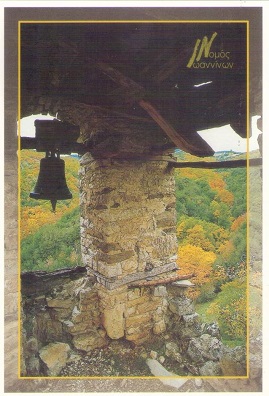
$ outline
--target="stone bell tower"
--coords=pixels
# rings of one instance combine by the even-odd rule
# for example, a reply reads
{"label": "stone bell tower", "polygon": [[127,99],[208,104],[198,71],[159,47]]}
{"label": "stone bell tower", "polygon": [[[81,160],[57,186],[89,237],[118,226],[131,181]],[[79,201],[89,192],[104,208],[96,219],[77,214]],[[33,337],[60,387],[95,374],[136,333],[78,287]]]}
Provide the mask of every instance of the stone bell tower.
{"label": "stone bell tower", "polygon": [[175,186],[173,171],[169,164],[173,159],[171,154],[164,150],[152,155],[152,147],[160,137],[151,135],[149,131],[144,137],[134,134],[128,135],[128,139],[122,135],[115,144],[115,137],[112,137],[114,147],[118,147],[117,155],[107,157],[105,151],[100,155],[86,153],[81,160],[80,179],[81,233],[82,255],[84,265],[88,267],[88,273],[96,277],[102,323],[109,337],[113,339],[124,337],[137,343],[142,343],[153,333],[158,334],[164,332],[166,328],[164,317],[167,308],[165,287],[161,286],[163,280],[175,277],[177,245],[176,231]]}

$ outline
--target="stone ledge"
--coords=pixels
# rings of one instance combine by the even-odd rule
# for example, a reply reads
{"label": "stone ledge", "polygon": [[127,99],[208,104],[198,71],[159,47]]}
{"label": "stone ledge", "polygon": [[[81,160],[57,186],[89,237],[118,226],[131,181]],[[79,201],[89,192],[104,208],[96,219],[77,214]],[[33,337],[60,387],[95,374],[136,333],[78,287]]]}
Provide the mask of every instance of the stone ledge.
{"label": "stone ledge", "polygon": [[145,272],[140,272],[133,274],[128,275],[122,278],[123,279],[108,278],[102,275],[98,272],[88,267],[87,268],[87,274],[90,276],[95,276],[98,282],[110,290],[115,289],[119,287],[136,281],[153,277],[167,272],[174,271],[178,269],[176,262],[172,262],[159,267],[153,268],[152,270]]}
{"label": "stone ledge", "polygon": [[68,269],[63,269],[57,270],[53,272],[39,271],[29,272],[25,272],[21,274],[21,286],[23,295],[28,295],[41,294],[46,292],[59,284],[61,285],[64,279],[75,280],[84,277],[86,273],[86,267],[82,266],[72,268]]}

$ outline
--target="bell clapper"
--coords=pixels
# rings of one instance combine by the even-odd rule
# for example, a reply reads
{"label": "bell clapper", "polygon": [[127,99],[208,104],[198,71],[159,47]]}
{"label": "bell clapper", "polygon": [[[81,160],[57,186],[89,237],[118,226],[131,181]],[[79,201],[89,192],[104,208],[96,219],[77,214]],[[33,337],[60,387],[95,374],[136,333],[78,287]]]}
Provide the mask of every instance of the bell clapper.
{"label": "bell clapper", "polygon": [[56,208],[57,200],[56,199],[52,199],[50,200],[52,207],[52,212],[55,213],[56,213]]}

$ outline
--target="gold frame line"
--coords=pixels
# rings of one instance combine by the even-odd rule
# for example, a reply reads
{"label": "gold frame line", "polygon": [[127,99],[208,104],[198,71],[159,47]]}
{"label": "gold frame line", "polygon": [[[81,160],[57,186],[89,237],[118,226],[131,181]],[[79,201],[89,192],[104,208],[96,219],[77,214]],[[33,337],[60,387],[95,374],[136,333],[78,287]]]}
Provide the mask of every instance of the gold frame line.
{"label": "gold frame line", "polygon": [[[220,380],[229,379],[249,379],[249,20],[176,20],[172,21],[162,20],[112,20],[76,20],[38,20],[26,21],[20,20],[18,23],[18,379],[25,380],[31,379],[36,380],[40,379],[47,380],[64,380],[75,379],[79,380],[102,379],[110,380],[115,379],[143,379],[147,380],[166,379],[216,379]],[[246,292],[247,324],[246,350],[247,349],[247,376],[177,376],[142,376],[83,376],[79,377],[75,376],[65,377],[43,377],[21,376],[20,372],[21,366],[21,310],[21,283],[20,279],[21,267],[21,250],[20,246],[21,242],[21,177],[20,164],[21,160],[20,151],[21,147],[20,140],[21,128],[20,124],[21,118],[21,24],[32,24],[30,23],[47,24],[91,24],[114,24],[118,23],[122,24],[126,23],[131,24],[139,23],[143,24],[146,23],[159,24],[163,23],[172,24],[182,24],[195,23],[199,24],[212,23],[228,23],[232,24],[239,23],[246,23],[247,32],[246,33],[247,48],[246,61],[246,92],[247,130],[247,236],[247,282]]]}

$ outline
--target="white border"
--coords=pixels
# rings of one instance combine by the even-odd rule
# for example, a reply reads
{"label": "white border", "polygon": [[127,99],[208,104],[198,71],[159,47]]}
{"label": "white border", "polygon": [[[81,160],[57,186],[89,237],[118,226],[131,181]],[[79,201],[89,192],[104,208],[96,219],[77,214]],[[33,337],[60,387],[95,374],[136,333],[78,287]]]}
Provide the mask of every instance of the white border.
{"label": "white border", "polygon": [[[47,7],[51,8],[58,7],[72,7],[76,8],[80,7],[113,8],[120,7],[129,8],[142,7],[140,8],[153,7],[165,8],[174,7],[178,8],[185,7],[199,7],[203,8],[232,7],[262,7],[263,11],[263,99],[263,128],[264,132],[263,141],[264,153],[263,178],[264,182],[263,189],[263,319],[263,340],[264,344],[263,363],[263,391],[258,393],[254,392],[246,393],[239,392],[247,395],[258,394],[267,394],[269,390],[269,345],[268,341],[269,327],[269,314],[267,316],[269,296],[269,264],[268,260],[269,256],[268,230],[269,218],[269,191],[267,183],[269,179],[268,171],[269,157],[267,154],[267,147],[269,147],[269,128],[267,103],[269,103],[269,86],[268,82],[269,60],[268,54],[264,49],[268,48],[269,34],[269,1],[263,1],[181,1],[145,1],[141,0],[135,1],[122,0],[114,1],[54,1],[50,0],[44,1],[35,0],[29,1],[1,1],[0,6],[0,44],[1,52],[0,79],[0,109],[2,117],[0,122],[1,130],[0,136],[1,148],[3,151],[4,143],[4,100],[4,8]],[[2,282],[1,295],[1,302],[2,312],[4,312],[4,288]],[[4,184],[0,188],[1,204],[4,204]],[[4,151],[0,157],[0,165],[2,170],[4,170]],[[1,337],[3,341],[3,316],[1,316],[0,323]],[[2,374],[4,367],[2,353],[0,359],[0,368]],[[3,227],[3,222],[1,221],[0,236],[4,236]],[[0,272],[0,280],[3,281],[3,266]],[[3,249],[1,249],[0,260],[3,254]],[[0,178],[3,183],[3,173]],[[120,393],[123,395],[129,395],[129,393]],[[224,393],[215,393],[218,395],[224,395]],[[3,388],[3,375],[1,383]],[[131,393],[133,394],[141,395],[141,393]],[[144,394],[152,395],[152,393],[142,393]]]}

